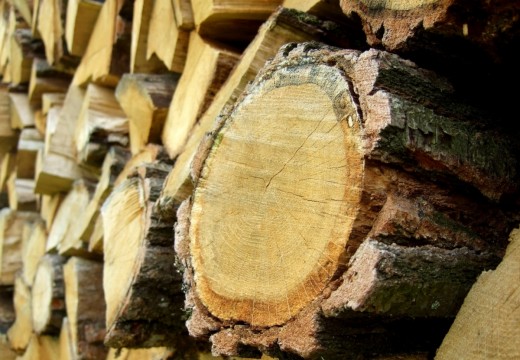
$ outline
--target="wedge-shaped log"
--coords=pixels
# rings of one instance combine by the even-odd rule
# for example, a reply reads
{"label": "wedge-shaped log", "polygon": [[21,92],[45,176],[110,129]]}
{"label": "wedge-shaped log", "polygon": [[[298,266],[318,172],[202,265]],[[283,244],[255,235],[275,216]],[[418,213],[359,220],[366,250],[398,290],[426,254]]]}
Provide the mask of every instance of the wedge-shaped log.
{"label": "wedge-shaped log", "polygon": [[[472,282],[482,270],[496,265],[503,254],[508,235],[516,220],[500,199],[518,193],[517,152],[510,137],[475,115],[478,111],[455,101],[450,84],[398,56],[374,50],[362,52],[328,47],[316,42],[285,45],[259,74],[234,107],[221,117],[221,126],[199,149],[199,161],[191,167],[195,188],[192,199],[179,209],[176,230],[176,248],[187,289],[187,307],[193,312],[186,325],[193,337],[211,336],[214,353],[226,355],[241,354],[241,349],[256,348],[268,352],[277,349],[306,357],[338,355],[338,349],[349,349],[354,356],[399,354],[403,351],[433,351],[440,341],[447,322],[440,319],[454,316]],[[422,320],[414,332],[407,321],[414,316]],[[401,337],[414,345],[407,349],[396,343]],[[418,207],[408,206],[401,199],[413,198]],[[380,336],[375,347],[374,332]],[[391,216],[399,210],[404,216]]]}
{"label": "wedge-shaped log", "polygon": [[47,115],[48,124],[49,129],[46,134],[45,155],[42,153],[39,154],[36,178],[36,187],[35,192],[43,194],[52,194],[60,192],[66,192],[70,190],[74,181],[82,176],[76,161],[76,148],[74,144],[74,134],[76,127],[77,118],[83,102],[85,90],[71,84],[67,91],[64,103],[62,108],[56,107],[52,108]]}
{"label": "wedge-shaped log", "polygon": [[44,220],[47,231],[51,229],[52,225],[58,209],[65,196],[67,196],[62,193],[57,193],[53,195],[42,195],[42,199],[40,209],[40,214],[42,219]]}
{"label": "wedge-shaped log", "polygon": [[34,40],[30,29],[23,28],[15,30],[11,37],[11,41],[10,60],[11,82],[13,85],[17,85],[29,82],[30,78],[33,59],[36,57],[44,57],[44,46],[40,40]]}
{"label": "wedge-shaped log", "polygon": [[192,131],[184,148],[177,158],[173,168],[167,179],[159,201],[160,208],[164,215],[173,218],[178,205],[191,194],[193,187],[190,177],[190,169],[199,145],[204,138],[206,133],[211,131],[220,112],[225,108],[232,105],[268,59],[273,57],[280,46],[290,42],[300,42],[312,40],[318,40],[334,44],[341,43],[343,47],[351,48],[349,40],[337,35],[343,33],[342,28],[330,22],[324,22],[317,18],[304,13],[280,7],[261,27],[256,37],[247,48],[226,82],[222,86],[207,109],[202,115]]}
{"label": "wedge-shaped log", "polygon": [[35,221],[38,217],[38,213],[30,212],[15,211],[8,208],[5,208],[0,211],[0,285],[13,285],[15,280],[16,273],[22,270],[22,242],[24,223]]}
{"label": "wedge-shaped log", "polygon": [[180,78],[170,105],[162,134],[162,141],[171,158],[175,158],[182,150],[193,127],[212,101],[214,96],[225,81],[238,59],[238,54],[215,45],[202,39],[195,31],[190,34],[190,42],[187,60],[188,67],[184,71]]}
{"label": "wedge-shaped log", "polygon": [[83,56],[88,45],[89,40],[100,12],[103,3],[95,0],[67,0],[67,10],[65,22],[65,38],[68,50],[71,55],[78,56]]}
{"label": "wedge-shaped log", "polygon": [[129,178],[116,187],[102,208],[104,231],[104,258],[103,285],[107,307],[106,316],[107,333],[104,343],[110,347],[149,347],[175,344],[184,338],[185,329],[180,319],[184,296],[180,287],[181,279],[174,266],[175,257],[171,224],[162,222],[154,210],[154,205],[169,167],[160,164],[139,167],[135,176]]}
{"label": "wedge-shaped log", "polygon": [[128,118],[129,128],[130,149],[134,155],[141,151],[148,143],[161,144],[161,135],[173,94],[177,86],[179,76],[175,74],[156,75],[130,74],[125,74],[121,79],[115,91],[115,95],[121,107]]}
{"label": "wedge-shaped log", "polygon": [[113,89],[93,84],[88,84],[76,125],[75,140],[78,162],[100,167],[111,144],[115,144],[126,146],[128,143],[128,119],[116,99]]}
{"label": "wedge-shaped log", "polygon": [[283,0],[252,1],[230,2],[219,0],[212,0],[207,2],[197,1],[191,1],[194,21],[198,33],[203,36],[230,42],[234,42],[243,44],[248,42],[255,36],[258,29],[263,22],[275,11],[278,6],[282,4]]}
{"label": "wedge-shaped log", "polygon": [[[153,2],[153,6],[148,33],[146,59],[151,59],[155,54],[164,64],[168,70],[178,73],[182,72],[185,65],[189,40],[189,31],[178,28],[175,18],[171,0],[157,0]],[[163,45],[168,43],[168,47]]]}
{"label": "wedge-shaped log", "polygon": [[30,338],[33,331],[31,305],[31,293],[30,286],[24,282],[21,276],[17,276],[14,285],[14,295],[13,299],[16,316],[15,322],[9,329],[7,333],[10,347],[17,353],[22,354],[26,349],[29,343]]}
{"label": "wedge-shaped log", "polygon": [[43,219],[38,219],[34,221],[34,225],[30,227],[30,231],[22,245],[22,260],[23,264],[22,271],[22,278],[26,284],[33,284],[39,261],[45,253],[45,250],[47,238],[47,234],[44,221]]}
{"label": "wedge-shaped log", "polygon": [[108,349],[104,346],[103,342],[105,334],[105,312],[106,308],[104,300],[103,287],[103,263],[72,256],[64,265],[65,299],[68,319],[69,323],[72,347],[74,351],[76,359],[103,359],[107,356]]}
{"label": "wedge-shaped log", "polygon": [[66,314],[64,281],[63,274],[63,268],[66,258],[57,254],[46,254],[40,259],[32,287],[32,292],[31,300],[33,327],[35,332],[39,334],[58,335],[62,324],[63,318]]}
{"label": "wedge-shaped log", "polygon": [[11,118],[11,125],[13,129],[22,129],[30,127],[34,127],[35,123],[34,115],[35,111],[35,107],[30,104],[27,94],[21,93],[11,93],[9,96],[10,100]]}
{"label": "wedge-shaped log", "polygon": [[60,331],[59,340],[59,360],[71,360],[75,359],[75,355],[74,350],[72,343],[72,337],[69,324],[68,318],[64,317]]}

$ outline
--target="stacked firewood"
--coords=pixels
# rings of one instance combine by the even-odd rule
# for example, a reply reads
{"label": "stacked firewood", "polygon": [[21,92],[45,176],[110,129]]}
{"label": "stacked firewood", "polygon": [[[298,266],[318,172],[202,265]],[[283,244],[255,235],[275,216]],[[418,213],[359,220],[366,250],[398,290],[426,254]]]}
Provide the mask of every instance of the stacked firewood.
{"label": "stacked firewood", "polygon": [[[214,357],[336,359],[409,359],[510,358],[519,355],[520,327],[508,326],[518,320],[520,270],[515,266],[520,218],[520,145],[518,127],[510,118],[515,105],[508,83],[518,80],[516,48],[520,45],[520,10],[514,1],[470,2],[459,0],[404,1],[338,0],[191,1],[187,0],[0,0],[0,359],[208,359]],[[494,335],[481,336],[489,315],[493,307]],[[501,284],[499,303],[493,303],[493,284]],[[469,291],[477,280],[476,286],[450,329]]]}

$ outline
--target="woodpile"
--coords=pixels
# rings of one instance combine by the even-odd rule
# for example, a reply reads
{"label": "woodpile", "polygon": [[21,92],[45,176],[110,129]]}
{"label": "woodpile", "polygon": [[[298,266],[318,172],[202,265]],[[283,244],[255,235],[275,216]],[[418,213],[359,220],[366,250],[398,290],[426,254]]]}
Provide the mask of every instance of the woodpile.
{"label": "woodpile", "polygon": [[519,81],[517,48],[520,44],[520,10],[514,1],[468,2],[457,0],[402,1],[340,0],[191,1],[187,0],[0,0],[0,359],[271,359],[509,359],[519,357],[518,270],[520,207],[520,127],[510,118],[516,108],[510,85]]}

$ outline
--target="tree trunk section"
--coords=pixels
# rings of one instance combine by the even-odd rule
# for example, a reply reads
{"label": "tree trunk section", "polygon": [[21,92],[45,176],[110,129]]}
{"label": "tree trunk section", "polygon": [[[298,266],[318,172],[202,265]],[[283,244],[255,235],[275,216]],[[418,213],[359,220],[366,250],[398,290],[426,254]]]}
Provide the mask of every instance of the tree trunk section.
{"label": "tree trunk section", "polygon": [[[449,98],[451,87],[441,79],[392,54],[373,50],[365,52],[332,48],[316,43],[286,44],[223,118],[221,127],[199,149],[200,161],[191,167],[195,188],[192,198],[178,212],[176,246],[188,291],[187,306],[193,313],[187,324],[191,335],[198,337],[212,336],[213,352],[225,355],[245,355],[249,349],[279,349],[305,357],[332,355],[335,349],[351,349],[354,356],[399,354],[402,350],[395,342],[412,334],[407,318],[423,318],[421,326],[432,330],[414,334],[413,351],[431,351],[440,341],[448,318],[454,316],[472,282],[482,270],[495,266],[503,254],[507,236],[515,221],[499,200],[518,191],[517,159],[508,137],[474,118],[474,110]],[[345,339],[352,339],[352,311],[367,322],[357,345],[333,341],[339,322],[343,321]],[[376,317],[387,335],[371,346],[377,326]],[[415,204],[401,200],[415,198]]]}

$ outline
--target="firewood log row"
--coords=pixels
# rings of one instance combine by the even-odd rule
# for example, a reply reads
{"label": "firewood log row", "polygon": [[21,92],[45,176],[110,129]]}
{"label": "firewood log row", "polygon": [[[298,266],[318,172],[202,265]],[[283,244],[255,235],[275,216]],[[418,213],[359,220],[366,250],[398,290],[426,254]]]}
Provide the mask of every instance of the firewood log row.
{"label": "firewood log row", "polygon": [[[126,359],[219,358],[402,359],[515,357],[516,297],[503,289],[517,289],[513,260],[520,217],[520,145],[517,125],[509,120],[515,104],[507,83],[517,81],[520,10],[509,0],[492,4],[454,0],[403,1],[279,0],[229,2],[177,0],[0,0],[0,358],[5,359]],[[479,323],[497,311],[493,335],[483,339]],[[500,305],[495,306],[493,288],[500,288]],[[485,341],[485,350],[474,344]]]}

